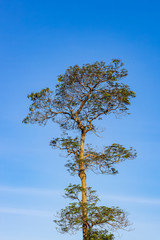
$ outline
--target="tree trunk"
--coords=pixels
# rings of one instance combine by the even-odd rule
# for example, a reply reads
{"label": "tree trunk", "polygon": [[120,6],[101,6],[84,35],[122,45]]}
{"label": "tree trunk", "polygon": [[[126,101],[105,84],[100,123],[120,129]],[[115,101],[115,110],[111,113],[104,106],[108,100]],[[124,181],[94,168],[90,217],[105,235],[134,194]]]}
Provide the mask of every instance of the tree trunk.
{"label": "tree trunk", "polygon": [[82,201],[83,207],[82,211],[83,225],[83,240],[86,240],[87,236],[87,221],[86,223],[87,217],[87,210],[86,206],[87,202],[87,192],[86,177],[84,163],[83,158],[84,160],[84,150],[85,136],[85,132],[82,132],[81,137],[80,147],[79,164],[79,176],[81,180],[82,188]]}

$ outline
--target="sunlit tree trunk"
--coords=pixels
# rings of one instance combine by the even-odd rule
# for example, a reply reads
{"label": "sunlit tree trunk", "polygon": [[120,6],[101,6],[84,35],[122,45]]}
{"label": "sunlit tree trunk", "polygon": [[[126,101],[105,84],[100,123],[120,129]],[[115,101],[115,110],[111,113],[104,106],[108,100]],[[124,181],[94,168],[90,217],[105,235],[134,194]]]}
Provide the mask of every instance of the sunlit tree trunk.
{"label": "sunlit tree trunk", "polygon": [[86,177],[84,163],[84,149],[85,137],[85,133],[86,132],[82,131],[81,138],[80,147],[79,164],[79,176],[81,180],[82,188],[82,200],[83,208],[82,212],[83,224],[83,240],[86,240],[87,236],[87,221],[86,223],[87,217],[87,210],[86,206],[87,202],[87,192]]}

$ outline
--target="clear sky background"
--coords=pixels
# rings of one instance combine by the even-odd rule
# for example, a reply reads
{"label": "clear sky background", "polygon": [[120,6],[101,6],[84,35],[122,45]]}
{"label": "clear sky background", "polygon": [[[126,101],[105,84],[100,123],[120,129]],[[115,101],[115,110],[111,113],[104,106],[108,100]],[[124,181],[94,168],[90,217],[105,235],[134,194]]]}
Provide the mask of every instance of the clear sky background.
{"label": "clear sky background", "polygon": [[96,189],[102,200],[102,204],[109,206],[116,205],[128,211],[130,220],[133,224],[134,231],[128,232],[119,232],[116,239],[127,240],[142,240],[159,239],[160,219],[160,158],[159,154],[160,142],[160,92],[160,28],[160,4],[156,1],[101,1],[78,1],[4,0],[0,0],[0,72],[1,95],[0,107],[1,111],[0,126],[0,240],[47,240],[81,239],[81,232],[76,236],[62,235],[56,232],[56,225],[52,222],[57,211],[67,204],[62,196],[64,188],[71,182],[79,183],[79,178],[69,176],[64,166],[65,160],[62,153],[49,147],[49,143],[52,138],[61,135],[58,126],[50,123],[45,127],[22,124],[22,120],[28,114],[29,101],[26,96],[32,91],[38,91],[46,87],[54,88],[57,82],[57,76],[63,73],[67,67],[77,64],[90,63],[103,60],[108,64],[112,58],[121,58],[129,72],[127,79],[130,86],[137,93],[137,98],[133,100],[130,110],[131,115],[117,120],[113,116],[102,121],[104,131],[99,139],[93,135],[88,136],[87,141],[91,141],[101,148],[105,145],[115,142],[122,144],[128,147],[132,146],[137,150],[138,156],[136,160],[121,163],[118,168],[120,175],[112,176],[102,176],[89,174],[87,182]]}

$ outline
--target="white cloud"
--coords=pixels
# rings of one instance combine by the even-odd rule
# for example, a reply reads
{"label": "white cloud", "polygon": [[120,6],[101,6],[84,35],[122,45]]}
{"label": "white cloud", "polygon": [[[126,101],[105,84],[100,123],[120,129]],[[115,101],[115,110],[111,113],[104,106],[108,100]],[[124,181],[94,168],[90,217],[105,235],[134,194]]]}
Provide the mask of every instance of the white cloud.
{"label": "white cloud", "polygon": [[47,211],[35,210],[26,209],[12,208],[0,208],[0,213],[14,214],[23,215],[34,216],[49,217],[51,216],[51,212]]}
{"label": "white cloud", "polygon": [[12,193],[27,194],[34,194],[38,195],[36,194],[45,195],[50,195],[55,196],[64,194],[63,193],[63,191],[55,190],[48,189],[34,188],[19,188],[4,186],[0,186],[0,192]]}
{"label": "white cloud", "polygon": [[[0,192],[9,193],[28,194],[42,195],[47,196],[62,196],[64,192],[63,190],[56,190],[36,188],[19,188],[4,186],[0,186]],[[100,198],[104,200],[115,201],[125,202],[137,204],[145,204],[156,205],[160,205],[160,198],[150,198],[142,197],[128,196],[116,195],[112,195],[100,194]]]}
{"label": "white cloud", "polygon": [[103,200],[111,200],[130,203],[145,204],[156,205],[160,205],[160,198],[146,198],[140,197],[128,196],[112,195],[106,195],[102,194],[101,196]]}

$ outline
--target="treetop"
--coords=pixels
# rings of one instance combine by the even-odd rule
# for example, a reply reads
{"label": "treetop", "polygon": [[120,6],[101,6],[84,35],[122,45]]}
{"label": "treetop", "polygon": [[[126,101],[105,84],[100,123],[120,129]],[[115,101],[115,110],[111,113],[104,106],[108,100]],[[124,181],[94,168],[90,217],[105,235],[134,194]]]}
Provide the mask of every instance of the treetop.
{"label": "treetop", "polygon": [[117,114],[128,113],[128,107],[130,104],[130,99],[135,97],[135,93],[130,90],[129,86],[123,83],[122,80],[128,75],[127,70],[123,68],[123,63],[118,59],[114,59],[110,64],[106,65],[105,62],[96,62],[93,64],[85,64],[80,67],[76,65],[67,69],[63,75],[59,75],[55,93],[53,93],[48,87],[37,93],[32,93],[27,97],[31,99],[32,103],[29,109],[29,115],[22,121],[25,123],[37,123],[41,125],[46,124],[49,118],[56,122],[58,122],[63,129],[79,129],[86,132],[93,130],[95,128],[94,121],[96,119],[100,120],[103,115],[107,115],[111,113]]}

